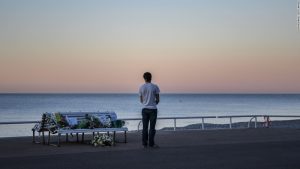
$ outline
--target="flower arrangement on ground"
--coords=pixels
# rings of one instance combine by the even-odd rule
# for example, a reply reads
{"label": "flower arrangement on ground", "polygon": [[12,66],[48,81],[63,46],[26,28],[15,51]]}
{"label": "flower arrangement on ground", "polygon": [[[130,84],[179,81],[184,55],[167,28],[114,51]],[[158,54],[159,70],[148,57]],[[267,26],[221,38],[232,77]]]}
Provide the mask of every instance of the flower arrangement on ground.
{"label": "flower arrangement on ground", "polygon": [[113,144],[113,140],[112,136],[105,134],[96,134],[91,142],[92,145],[96,147],[99,146],[112,146]]}

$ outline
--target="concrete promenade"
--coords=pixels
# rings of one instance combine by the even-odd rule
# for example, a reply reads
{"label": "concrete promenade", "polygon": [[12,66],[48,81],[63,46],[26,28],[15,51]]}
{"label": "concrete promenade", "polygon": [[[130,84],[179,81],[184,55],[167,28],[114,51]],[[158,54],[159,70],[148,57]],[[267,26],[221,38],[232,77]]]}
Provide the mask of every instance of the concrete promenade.
{"label": "concrete promenade", "polygon": [[[161,148],[157,149],[143,149],[140,141],[141,137],[140,133],[128,133],[128,144],[119,143],[114,147],[94,147],[90,145],[77,143],[62,143],[62,147],[56,147],[31,143],[31,137],[5,138],[0,138],[0,169],[30,169],[34,168],[39,169],[267,169],[300,169],[300,129],[261,129],[247,129],[191,131],[158,131],[156,139]],[[118,135],[119,140],[123,139],[122,135]]]}

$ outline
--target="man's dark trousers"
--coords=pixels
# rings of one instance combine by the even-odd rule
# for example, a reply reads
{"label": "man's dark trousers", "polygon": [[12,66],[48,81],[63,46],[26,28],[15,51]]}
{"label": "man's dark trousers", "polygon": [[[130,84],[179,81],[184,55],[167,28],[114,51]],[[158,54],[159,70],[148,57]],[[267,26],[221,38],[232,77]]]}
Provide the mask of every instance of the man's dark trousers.
{"label": "man's dark trousers", "polygon": [[[149,146],[153,146],[155,143],[154,144],[154,139],[156,131],[155,128],[157,117],[157,109],[150,109],[144,108],[142,111],[142,120],[143,124],[142,141],[144,146],[147,146],[148,141],[148,137],[149,139]],[[149,133],[148,135],[148,131],[149,121],[150,123],[150,128]],[[149,137],[147,136],[149,135]]]}

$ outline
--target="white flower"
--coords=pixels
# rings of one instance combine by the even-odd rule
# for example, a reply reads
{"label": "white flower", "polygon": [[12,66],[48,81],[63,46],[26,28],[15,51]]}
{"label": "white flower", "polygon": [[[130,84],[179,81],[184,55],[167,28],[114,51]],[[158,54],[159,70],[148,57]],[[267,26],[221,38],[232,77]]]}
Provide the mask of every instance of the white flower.
{"label": "white flower", "polygon": [[102,146],[108,146],[112,145],[112,136],[104,134],[100,135],[101,134],[97,134],[97,136],[96,134],[91,142],[91,144],[93,144],[95,146],[101,145]]}

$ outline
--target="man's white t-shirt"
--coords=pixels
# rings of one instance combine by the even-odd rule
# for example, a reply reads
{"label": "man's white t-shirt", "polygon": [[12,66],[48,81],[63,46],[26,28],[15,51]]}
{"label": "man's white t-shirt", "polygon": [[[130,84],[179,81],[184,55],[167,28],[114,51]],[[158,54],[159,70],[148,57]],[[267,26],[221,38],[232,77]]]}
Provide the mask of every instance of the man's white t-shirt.
{"label": "man's white t-shirt", "polygon": [[156,100],[155,98],[156,94],[159,94],[160,90],[158,86],[152,83],[146,83],[142,85],[139,90],[139,95],[142,96],[143,100],[142,105],[143,103],[143,108],[152,109],[157,109],[156,104]]}

